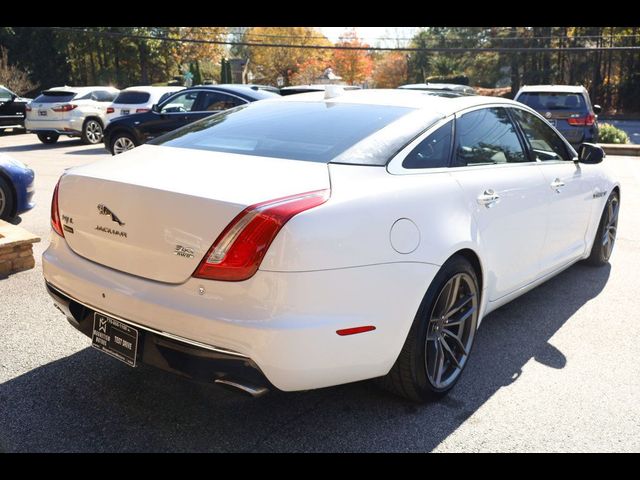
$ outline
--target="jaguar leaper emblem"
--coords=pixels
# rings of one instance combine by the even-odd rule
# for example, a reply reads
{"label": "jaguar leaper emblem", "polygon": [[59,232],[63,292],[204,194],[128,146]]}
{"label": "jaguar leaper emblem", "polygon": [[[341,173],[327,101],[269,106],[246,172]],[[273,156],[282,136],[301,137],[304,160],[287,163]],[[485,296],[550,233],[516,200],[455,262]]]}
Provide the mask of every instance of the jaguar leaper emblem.
{"label": "jaguar leaper emblem", "polygon": [[120,220],[115,213],[112,212],[108,207],[103,204],[99,204],[97,207],[100,215],[110,215],[112,220],[112,221],[117,223],[121,226],[125,226],[125,223]]}

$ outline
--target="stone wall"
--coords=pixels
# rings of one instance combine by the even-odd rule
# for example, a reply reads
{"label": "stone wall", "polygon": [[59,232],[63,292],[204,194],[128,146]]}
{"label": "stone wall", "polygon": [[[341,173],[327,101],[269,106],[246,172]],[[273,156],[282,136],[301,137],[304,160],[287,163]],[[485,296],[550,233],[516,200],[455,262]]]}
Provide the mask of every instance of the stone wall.
{"label": "stone wall", "polygon": [[33,243],[39,242],[40,238],[19,227],[0,220],[0,279],[14,273],[30,269],[35,266],[35,261],[32,247]]}

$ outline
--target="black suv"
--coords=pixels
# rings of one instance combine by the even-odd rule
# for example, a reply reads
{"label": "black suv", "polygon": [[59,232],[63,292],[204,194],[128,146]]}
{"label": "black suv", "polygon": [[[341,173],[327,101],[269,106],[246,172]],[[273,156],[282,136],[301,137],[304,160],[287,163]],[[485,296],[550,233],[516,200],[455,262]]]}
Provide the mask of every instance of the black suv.
{"label": "black suv", "polygon": [[278,94],[256,85],[242,85],[203,85],[187,88],[169,96],[153,107],[151,111],[116,118],[110,122],[104,132],[104,143],[107,150],[114,155],[122,153],[163,134],[221,111],[255,101],[279,96]]}
{"label": "black suv", "polygon": [[26,105],[33,99],[20,97],[10,90],[2,85],[0,85],[0,131],[11,128],[16,128],[16,127],[24,129],[24,122],[26,114]]}

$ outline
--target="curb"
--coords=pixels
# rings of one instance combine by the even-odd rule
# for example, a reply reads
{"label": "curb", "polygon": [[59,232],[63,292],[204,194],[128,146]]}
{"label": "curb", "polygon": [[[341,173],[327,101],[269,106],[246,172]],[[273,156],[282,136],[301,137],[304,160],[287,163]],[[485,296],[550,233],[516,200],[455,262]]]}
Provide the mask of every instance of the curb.
{"label": "curb", "polygon": [[598,144],[604,150],[607,155],[635,156],[640,156],[640,145],[628,144]]}

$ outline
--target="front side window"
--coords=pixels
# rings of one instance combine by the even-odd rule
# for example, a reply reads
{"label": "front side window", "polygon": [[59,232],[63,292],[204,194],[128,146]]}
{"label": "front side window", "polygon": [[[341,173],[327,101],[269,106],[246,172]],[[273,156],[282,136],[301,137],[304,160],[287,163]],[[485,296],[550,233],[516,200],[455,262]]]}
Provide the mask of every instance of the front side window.
{"label": "front side window", "polygon": [[403,161],[402,166],[408,169],[433,168],[444,167],[449,166],[449,161],[453,130],[453,121],[451,121],[430,134],[411,151]]}
{"label": "front side window", "polygon": [[4,101],[9,100],[12,98],[12,93],[8,90],[2,87],[0,87],[0,100]]}
{"label": "front side window", "polygon": [[201,92],[199,100],[199,105],[196,107],[198,111],[220,111],[235,107],[247,103],[238,98],[219,92],[212,91],[210,92]]}
{"label": "front side window", "polygon": [[191,111],[198,96],[199,92],[195,91],[191,91],[182,93],[168,100],[168,102],[163,105],[161,109],[161,113],[182,113]]}
{"label": "front side window", "polygon": [[456,120],[455,162],[456,166],[514,163],[529,162],[521,144],[514,125],[511,120],[506,109],[497,107],[480,109],[464,114]]}
{"label": "front side window", "polygon": [[521,127],[535,157],[540,161],[559,160],[570,160],[565,144],[562,140],[553,130],[553,129],[542,120],[534,115],[518,108],[514,108],[512,111]]}

